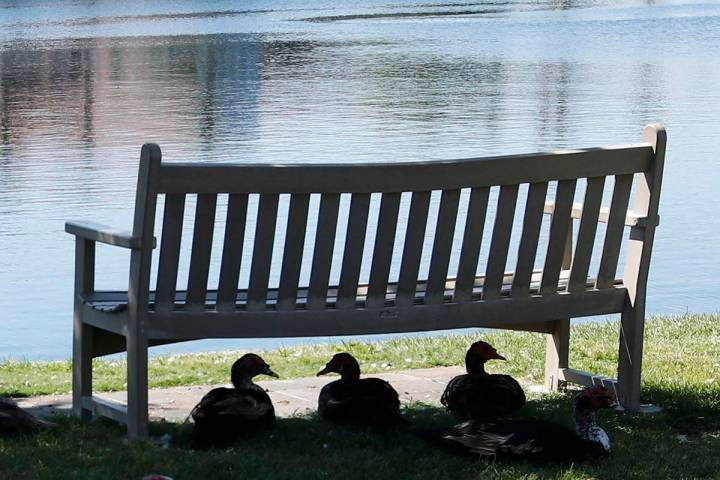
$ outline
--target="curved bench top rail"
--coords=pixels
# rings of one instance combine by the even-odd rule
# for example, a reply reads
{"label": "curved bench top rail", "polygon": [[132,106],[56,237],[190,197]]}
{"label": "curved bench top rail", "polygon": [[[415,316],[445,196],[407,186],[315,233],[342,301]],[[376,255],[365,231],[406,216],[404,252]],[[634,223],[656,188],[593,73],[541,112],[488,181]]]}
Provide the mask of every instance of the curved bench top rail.
{"label": "curved bench top rail", "polygon": [[158,193],[261,193],[372,193],[440,190],[542,182],[630,174],[649,171],[655,156],[651,144],[640,144],[542,153],[463,159],[416,162],[333,164],[226,164],[162,163],[159,176]]}

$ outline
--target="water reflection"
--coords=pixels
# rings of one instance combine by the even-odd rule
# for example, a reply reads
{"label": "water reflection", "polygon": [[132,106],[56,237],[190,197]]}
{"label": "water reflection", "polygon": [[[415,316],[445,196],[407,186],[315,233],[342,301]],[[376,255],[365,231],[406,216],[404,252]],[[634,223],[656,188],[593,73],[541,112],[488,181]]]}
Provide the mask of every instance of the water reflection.
{"label": "water reflection", "polygon": [[[400,161],[506,153],[636,141],[645,122],[665,121],[671,134],[660,227],[654,256],[649,308],[655,312],[712,311],[720,309],[718,293],[712,290],[708,265],[720,265],[720,255],[709,242],[720,229],[709,195],[718,181],[713,140],[720,129],[720,95],[715,84],[720,75],[716,46],[720,40],[720,7],[664,2],[649,7],[632,1],[613,9],[618,2],[580,1],[380,2],[269,2],[251,1],[240,12],[230,1],[218,0],[210,8],[201,2],[129,2],[122,4],[59,1],[56,5],[0,1],[0,201],[0,283],[5,334],[0,344],[0,355],[63,357],[69,353],[73,254],[72,239],[62,232],[68,218],[90,218],[122,227],[130,224],[139,146],[148,140],[161,144],[166,160],[275,162]],[[100,249],[98,287],[125,287],[127,253]],[[698,280],[691,285],[677,285],[671,280],[681,275]],[[314,17],[337,18],[326,22],[295,21]],[[655,38],[656,48],[647,49],[647,38]]]}

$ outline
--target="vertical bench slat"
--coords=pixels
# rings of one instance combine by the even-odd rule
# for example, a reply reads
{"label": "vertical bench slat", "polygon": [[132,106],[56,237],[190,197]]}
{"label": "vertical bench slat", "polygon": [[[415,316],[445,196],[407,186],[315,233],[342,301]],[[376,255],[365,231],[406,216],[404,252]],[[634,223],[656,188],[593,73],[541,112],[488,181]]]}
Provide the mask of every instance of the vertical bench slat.
{"label": "vertical bench slat", "polygon": [[340,281],[338,289],[337,308],[354,308],[356,304],[357,290],[365,240],[370,199],[370,194],[352,194],[351,202],[340,277]]}
{"label": "vertical bench slat", "polygon": [[451,251],[457,217],[460,194],[460,189],[443,190],[440,203],[431,258],[426,291],[424,300],[426,304],[434,304],[443,302]]}
{"label": "vertical bench slat", "polygon": [[495,221],[490,246],[486,276],[483,288],[483,300],[492,300],[500,296],[509,247],[518,195],[519,185],[503,185],[500,190]]}
{"label": "vertical bench slat", "polygon": [[248,194],[230,194],[228,200],[228,205],[222,258],[218,289],[217,311],[230,311],[235,310],[244,239],[247,215]]}
{"label": "vertical bench slat", "polygon": [[454,295],[454,301],[468,301],[472,299],[472,294],[477,272],[477,267],[486,217],[490,188],[486,187],[472,188],[470,196],[463,239],[461,250]]}
{"label": "vertical bench slat", "polygon": [[375,240],[368,290],[367,308],[383,307],[385,303],[390,269],[396,232],[401,195],[400,193],[385,193],[382,197],[379,214],[377,232]]}
{"label": "vertical bench slat", "polygon": [[340,198],[340,194],[322,194],[320,203],[311,271],[307,304],[307,309],[322,309],[326,306],[333,251],[336,233]]}
{"label": "vertical bench slat", "polygon": [[163,217],[163,223],[157,280],[156,303],[156,311],[170,311],[174,306],[182,232],[185,200],[185,194],[168,194],[165,198],[165,205]]}
{"label": "vertical bench slat", "polygon": [[600,289],[610,287],[614,282],[617,269],[625,222],[633,180],[633,175],[620,175],[615,177],[615,183],[606,230],[605,239],[596,282],[596,288]]}
{"label": "vertical bench slat", "polygon": [[253,311],[265,310],[274,242],[278,208],[279,194],[264,194],[260,196],[257,216],[256,227],[247,301],[247,309]]}
{"label": "vertical bench slat", "polygon": [[431,191],[418,191],[412,193],[411,201],[401,263],[396,300],[396,306],[409,305],[413,303],[415,297],[423,244],[426,230],[431,195]]}
{"label": "vertical bench slat", "polygon": [[519,245],[517,260],[511,293],[514,299],[529,295],[529,288],[536,258],[537,251],[548,187],[548,182],[530,183],[525,210],[521,238]]}
{"label": "vertical bench slat", "polygon": [[278,294],[277,310],[294,310],[297,302],[297,292],[305,240],[310,194],[292,194],[290,203],[281,272]]}
{"label": "vertical bench slat", "polygon": [[547,253],[543,270],[540,289],[540,294],[556,293],[561,269],[565,255],[567,239],[572,220],[571,215],[577,180],[564,180],[558,182],[555,200],[555,206],[551,222]]}
{"label": "vertical bench slat", "polygon": [[217,194],[198,194],[197,201],[189,275],[186,308],[190,310],[197,310],[204,309],[205,304],[214,226],[217,198]]}
{"label": "vertical bench slat", "polygon": [[572,263],[570,275],[567,288],[567,292],[576,292],[586,290],[588,274],[598,223],[599,214],[602,202],[603,192],[605,181],[605,177],[587,178],[587,185],[583,203],[583,209],[581,217],[576,245],[576,249]]}

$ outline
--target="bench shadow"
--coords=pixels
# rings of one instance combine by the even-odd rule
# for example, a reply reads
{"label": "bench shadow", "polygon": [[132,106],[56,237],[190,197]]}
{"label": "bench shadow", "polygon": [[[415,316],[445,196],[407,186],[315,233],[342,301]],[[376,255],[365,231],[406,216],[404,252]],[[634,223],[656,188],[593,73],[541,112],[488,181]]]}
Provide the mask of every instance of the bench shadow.
{"label": "bench shadow", "polygon": [[[128,443],[120,425],[101,417],[86,423],[63,416],[50,417],[61,425],[55,431],[5,442],[5,449],[12,455],[13,449],[33,451],[33,455],[53,457],[68,456],[68,446],[81,442],[89,449],[104,446],[109,453],[96,452],[100,458],[120,449],[129,462],[155,455],[160,461],[218,463],[223,464],[238,456],[250,462],[282,461],[283,468],[297,468],[307,472],[331,470],[339,474],[346,473],[353,479],[358,469],[374,462],[386,463],[391,470],[407,472],[406,478],[421,478],[425,472],[436,471],[475,479],[478,472],[493,472],[487,478],[502,478],[506,476],[533,476],[540,472],[545,476],[564,478],[569,470],[580,477],[621,478],[628,470],[642,478],[691,478],[711,475],[720,468],[720,461],[714,453],[720,441],[720,387],[648,385],[643,391],[643,399],[660,405],[664,409],[658,414],[622,413],[608,410],[598,413],[598,423],[609,433],[613,446],[610,459],[574,465],[537,465],[521,461],[482,459],[454,454],[441,448],[417,434],[417,430],[438,432],[460,421],[441,407],[418,402],[403,406],[403,413],[410,422],[409,427],[382,433],[372,429],[334,426],[325,422],[314,412],[279,419],[272,431],[239,441],[228,448],[204,452],[192,451],[192,423],[155,422],[151,424],[151,440]],[[546,420],[573,427],[572,406],[573,392],[533,397],[520,413],[520,417]]]}

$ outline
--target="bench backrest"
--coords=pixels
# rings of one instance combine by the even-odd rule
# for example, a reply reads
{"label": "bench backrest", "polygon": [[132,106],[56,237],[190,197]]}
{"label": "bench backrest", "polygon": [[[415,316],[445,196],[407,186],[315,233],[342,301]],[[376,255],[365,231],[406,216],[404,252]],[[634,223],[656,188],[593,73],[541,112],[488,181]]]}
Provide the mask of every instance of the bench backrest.
{"label": "bench backrest", "polygon": [[[562,270],[568,276],[562,289],[571,293],[591,288],[604,289],[614,286],[625,226],[631,226],[624,279],[632,300],[643,301],[657,212],[666,136],[661,126],[649,126],[645,133],[645,144],[514,156],[409,163],[248,165],[162,163],[160,149],[150,143],[143,147],[136,203],[134,234],[142,239],[143,248],[133,254],[129,300],[147,304],[150,286],[151,249],[158,196],[164,196],[155,303],[156,310],[170,310],[175,301],[186,198],[197,193],[185,309],[204,310],[207,299],[212,245],[216,222],[223,223],[222,255],[217,282],[217,310],[235,311],[241,267],[249,270],[246,310],[294,310],[302,286],[307,309],[326,309],[332,263],[341,261],[335,308],[355,309],[363,257],[370,263],[364,308],[383,308],[391,281],[395,306],[417,304],[418,281],[422,282],[424,303],[459,302],[557,293]],[[290,195],[279,280],[271,308],[267,302],[280,199],[282,194]],[[241,266],[249,206],[258,195],[252,257]],[[350,194],[342,256],[333,254],[341,211],[341,196]],[[596,272],[590,270],[599,218],[607,223]],[[374,239],[366,237],[372,194],[381,196]],[[546,249],[537,290],[530,287],[539,247]],[[600,211],[607,179],[614,178],[609,209]],[[320,194],[318,220],[309,223],[311,196]],[[311,258],[308,285],[299,285],[302,260]],[[513,266],[508,264],[514,222],[519,240]],[[227,195],[226,218],[215,218],[219,195]],[[579,180],[585,189],[582,209],[573,207]],[[540,238],[544,213],[552,212],[546,239]],[[480,299],[475,293],[477,272],[486,273]],[[429,253],[429,269],[426,276],[420,274],[422,252]],[[503,290],[506,269],[515,271],[509,293]],[[304,245],[309,225],[316,225],[314,245]],[[459,249],[457,268],[449,269],[454,240]],[[389,279],[392,260],[400,267],[397,278]],[[480,262],[481,245],[490,245],[486,262]],[[426,239],[427,221],[435,223],[433,238]],[[635,204],[629,216],[629,203],[634,183]],[[524,209],[518,202],[520,192],[526,191]],[[437,216],[430,201],[439,195]],[[548,204],[545,198],[554,191],[554,203]],[[459,214],[461,218],[462,231],[456,231]],[[580,225],[573,233],[573,216]],[[588,278],[595,278],[595,284],[588,287]]]}

